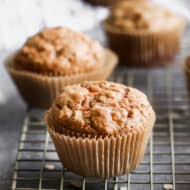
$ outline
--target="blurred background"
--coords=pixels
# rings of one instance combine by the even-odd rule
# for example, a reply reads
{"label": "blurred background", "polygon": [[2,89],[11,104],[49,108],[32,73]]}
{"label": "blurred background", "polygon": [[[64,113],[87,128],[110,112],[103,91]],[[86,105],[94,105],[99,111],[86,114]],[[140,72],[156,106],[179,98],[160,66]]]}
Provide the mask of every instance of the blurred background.
{"label": "blurred background", "polygon": [[[10,50],[20,47],[27,37],[35,33],[39,30],[45,27],[51,27],[59,25],[63,25],[80,31],[87,32],[91,31],[99,25],[102,20],[106,17],[108,13],[108,9],[106,7],[98,6],[93,6],[87,2],[88,0],[83,1],[81,0],[28,0],[30,1],[22,0],[18,0],[14,1],[10,0],[0,0],[0,50]],[[190,20],[190,14],[189,9],[190,3],[186,0],[153,0],[174,11],[184,16]],[[100,36],[96,33],[94,37],[99,39],[97,40],[102,40]]]}
{"label": "blurred background", "polygon": [[[1,55],[0,74],[0,103],[5,103],[10,95],[15,92],[13,87],[12,89],[12,84],[7,83],[8,77],[2,65],[3,60],[7,54],[19,48],[29,36],[35,33],[41,29],[45,27],[51,27],[61,25],[69,27],[79,31],[85,32],[93,38],[99,41],[104,45],[106,45],[104,34],[101,28],[101,22],[109,13],[109,9],[105,6],[101,6],[101,3],[94,6],[88,2],[103,2],[105,1],[83,0],[16,0],[15,1],[9,0],[0,0],[0,51]],[[190,20],[190,4],[188,0],[152,0],[170,9],[175,12],[184,16],[188,20]]]}

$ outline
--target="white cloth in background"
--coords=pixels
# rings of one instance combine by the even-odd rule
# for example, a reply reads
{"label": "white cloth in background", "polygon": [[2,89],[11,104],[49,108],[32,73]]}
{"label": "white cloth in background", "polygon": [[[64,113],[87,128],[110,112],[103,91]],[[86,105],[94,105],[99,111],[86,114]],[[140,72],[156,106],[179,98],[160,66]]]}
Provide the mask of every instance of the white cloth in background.
{"label": "white cloth in background", "polygon": [[7,50],[16,48],[24,42],[27,37],[33,34],[43,27],[50,27],[59,25],[63,25],[80,31],[87,31],[91,29],[107,16],[107,9],[100,7],[93,8],[89,5],[79,0],[13,0],[0,0],[0,50],[2,49]]}
{"label": "white cloth in background", "polygon": [[188,0],[152,0],[152,1],[157,3],[181,15],[187,19],[189,22],[190,20],[190,10],[189,12],[190,6],[190,1]]}

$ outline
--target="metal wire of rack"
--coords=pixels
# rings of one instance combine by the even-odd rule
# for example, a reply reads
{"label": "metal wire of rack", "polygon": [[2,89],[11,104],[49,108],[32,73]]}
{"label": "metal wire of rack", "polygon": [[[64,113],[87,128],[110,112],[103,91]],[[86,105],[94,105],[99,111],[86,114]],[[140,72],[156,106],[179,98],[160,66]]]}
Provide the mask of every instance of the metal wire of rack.
{"label": "metal wire of rack", "polygon": [[29,110],[26,115],[22,130],[14,171],[11,190],[16,190],[38,190],[73,189],[77,188],[85,190],[101,189],[128,190],[149,190],[168,189],[177,189],[190,190],[190,126],[190,106],[184,76],[180,69],[176,70],[166,69],[144,70],[124,69],[120,68],[114,72],[112,79],[114,81],[121,82],[128,85],[133,86],[145,92],[149,97],[157,114],[157,120],[155,128],[143,160],[140,165],[133,173],[126,175],[105,180],[94,178],[87,178],[75,175],[62,166],[56,154],[54,147],[46,129],[43,119],[43,111],[37,110]]}
{"label": "metal wire of rack", "polygon": [[[111,80],[135,87],[146,93],[151,101],[157,114],[157,120],[154,131],[141,164],[133,173],[126,175],[105,180],[94,178],[87,178],[74,174],[63,167],[58,158],[53,145],[46,128],[43,118],[44,112],[40,110],[30,109],[27,112],[23,123],[19,145],[13,175],[11,190],[70,190],[75,189],[90,190],[101,189],[108,190],[112,189],[117,190],[159,190],[163,189],[170,190],[190,190],[190,126],[190,102],[186,87],[186,83],[181,69],[177,63],[172,68],[156,69],[151,70],[141,69],[140,70],[120,68],[116,70]],[[184,36],[180,54],[177,58],[177,62],[181,62],[181,56],[186,54],[190,47],[188,36],[190,29],[190,25],[188,25]]]}

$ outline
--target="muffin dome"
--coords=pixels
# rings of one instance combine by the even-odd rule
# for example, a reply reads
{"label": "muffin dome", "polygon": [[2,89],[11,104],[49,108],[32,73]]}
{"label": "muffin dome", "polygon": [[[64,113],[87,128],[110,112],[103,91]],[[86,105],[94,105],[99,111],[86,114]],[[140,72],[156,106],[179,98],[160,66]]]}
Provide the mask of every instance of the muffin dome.
{"label": "muffin dome", "polygon": [[176,27],[178,26],[182,19],[178,16],[163,7],[149,1],[142,1],[138,2],[134,1],[127,1],[119,3],[112,9],[110,17],[108,19],[109,24],[124,31],[146,31],[155,32],[159,31],[168,30],[171,28]]}
{"label": "muffin dome", "polygon": [[50,73],[55,74],[65,75],[69,75],[78,73],[91,71],[98,68],[102,66],[104,61],[104,55],[102,47],[97,42],[92,40],[82,33],[76,32],[70,29],[62,27],[58,27],[52,28],[45,29],[41,31],[35,35],[29,38],[19,52],[15,55],[15,63],[18,69],[27,70],[39,73],[50,74]]}
{"label": "muffin dome", "polygon": [[139,67],[152,66],[156,66],[160,65],[164,66],[174,62],[174,59],[180,48],[181,38],[184,30],[185,22],[183,18],[156,4],[156,3],[149,1],[135,2],[137,1],[127,1],[125,2],[119,3],[113,7],[109,16],[103,23],[103,27],[105,31],[108,41],[109,47],[117,53],[119,57],[120,63],[127,66],[135,66]]}
{"label": "muffin dome", "polygon": [[51,115],[52,121],[56,124],[55,131],[62,133],[69,132],[75,134],[79,133],[83,135],[100,136],[107,136],[119,134],[127,132],[136,128],[146,126],[147,121],[151,118],[155,118],[154,112],[147,98],[143,93],[136,89],[129,87],[125,86],[121,84],[104,81],[97,81],[95,82],[84,82],[80,84],[65,87],[59,97],[55,100],[53,105],[50,110],[49,115]]}

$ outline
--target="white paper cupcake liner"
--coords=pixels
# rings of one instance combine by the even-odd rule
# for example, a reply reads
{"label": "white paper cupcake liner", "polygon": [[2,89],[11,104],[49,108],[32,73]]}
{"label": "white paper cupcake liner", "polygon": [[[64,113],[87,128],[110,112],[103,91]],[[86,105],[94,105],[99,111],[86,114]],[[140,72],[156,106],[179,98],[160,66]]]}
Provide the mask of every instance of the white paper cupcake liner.
{"label": "white paper cupcake liner", "polygon": [[69,170],[83,176],[107,178],[115,176],[120,176],[128,173],[134,170],[138,165],[142,159],[150,136],[154,125],[155,119],[155,115],[153,114],[148,122],[143,126],[138,128],[134,128],[128,133],[121,135],[106,137],[102,138],[102,137],[97,138],[79,137],[71,136],[57,133],[54,129],[54,123],[48,111],[46,117],[46,121],[48,128],[50,134],[57,151],[59,157],[64,166]]}

